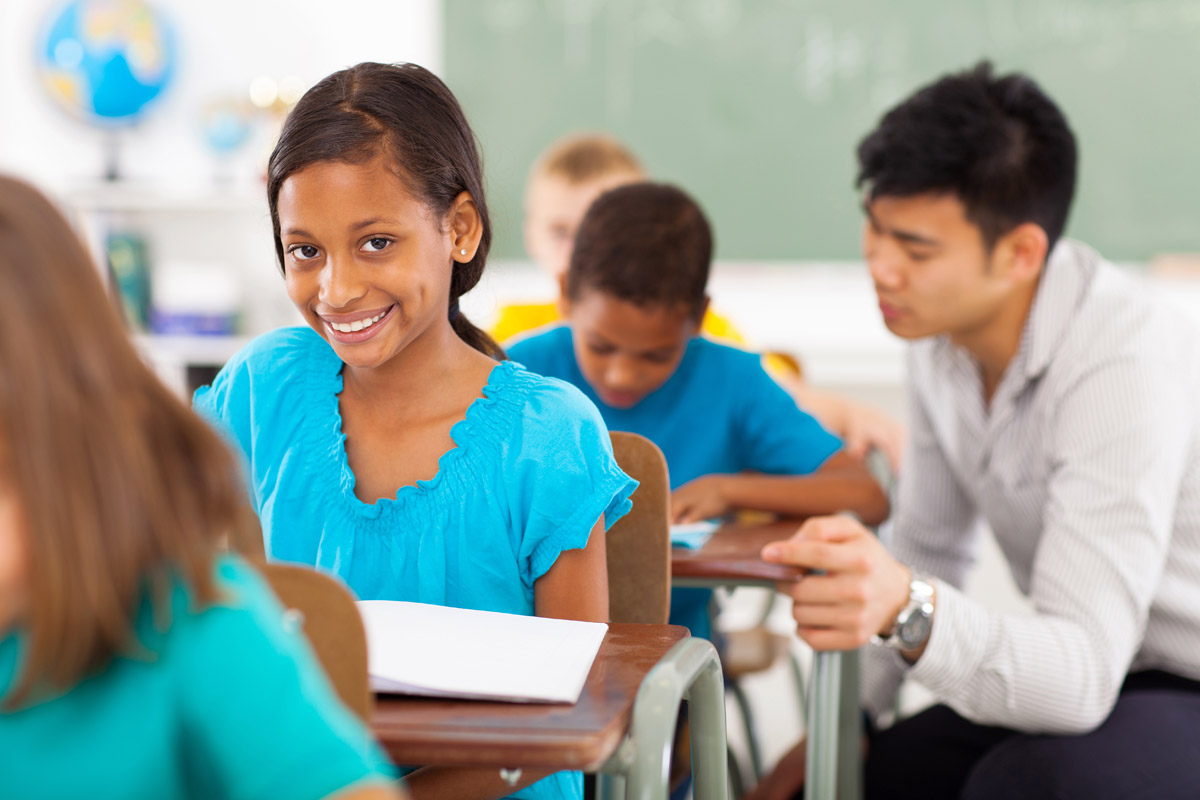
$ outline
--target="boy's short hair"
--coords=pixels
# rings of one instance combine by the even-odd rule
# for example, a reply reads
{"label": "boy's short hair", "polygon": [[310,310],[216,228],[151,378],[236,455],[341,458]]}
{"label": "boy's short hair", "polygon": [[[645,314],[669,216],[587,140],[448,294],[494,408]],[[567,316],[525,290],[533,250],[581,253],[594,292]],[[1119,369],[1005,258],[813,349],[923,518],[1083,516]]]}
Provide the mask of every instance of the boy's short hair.
{"label": "boy's short hair", "polygon": [[703,313],[713,248],[711,227],[703,211],[693,199],[681,190],[671,185],[644,182],[621,186],[604,193],[592,204],[580,225],[566,278],[566,294],[569,299],[578,300],[584,290],[596,290],[641,307],[673,307],[685,304],[697,320]]}
{"label": "boy's short hair", "polygon": [[543,176],[558,176],[573,185],[619,173],[646,174],[637,157],[621,142],[611,135],[600,133],[581,133],[567,136],[555,141],[535,161],[530,174],[530,180]]}
{"label": "boy's short hair", "polygon": [[1075,138],[1062,112],[1031,78],[1019,73],[994,77],[991,64],[985,61],[966,71],[945,76],[920,90],[887,113],[876,128],[859,144],[857,186],[866,188],[868,198],[913,196],[928,193],[952,193],[963,203],[968,219],[980,229],[986,246],[990,250],[999,238],[1024,222],[1033,222],[1044,229],[1051,249],[1064,230],[1076,183],[1077,148]]}

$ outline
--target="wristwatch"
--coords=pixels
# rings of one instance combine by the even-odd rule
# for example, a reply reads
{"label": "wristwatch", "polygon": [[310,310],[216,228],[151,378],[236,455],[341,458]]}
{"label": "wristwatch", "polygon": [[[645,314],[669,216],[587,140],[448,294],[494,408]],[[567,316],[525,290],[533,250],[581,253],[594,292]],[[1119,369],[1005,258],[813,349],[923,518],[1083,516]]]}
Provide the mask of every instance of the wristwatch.
{"label": "wristwatch", "polygon": [[934,609],[934,587],[926,577],[913,572],[909,587],[909,600],[897,616],[890,631],[885,635],[872,637],[872,642],[903,651],[916,650],[927,642],[930,634]]}

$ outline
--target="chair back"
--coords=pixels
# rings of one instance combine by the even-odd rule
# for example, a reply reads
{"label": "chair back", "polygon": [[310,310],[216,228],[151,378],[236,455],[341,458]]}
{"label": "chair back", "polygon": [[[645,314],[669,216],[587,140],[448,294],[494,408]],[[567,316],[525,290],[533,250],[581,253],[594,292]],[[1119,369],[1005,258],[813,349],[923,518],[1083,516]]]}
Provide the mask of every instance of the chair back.
{"label": "chair back", "polygon": [[661,450],[651,441],[637,434],[625,432],[611,432],[611,438],[616,462],[626,474],[638,481],[639,485],[631,497],[633,506],[630,512],[607,531],[607,561],[610,598],[610,620],[615,623],[666,623],[669,615],[670,591],[670,528],[669,509],[670,487],[666,462]]}
{"label": "chair back", "polygon": [[369,684],[366,633],[352,595],[334,578],[303,566],[280,563],[258,565],[285,608],[299,612],[305,633],[317,658],[342,701],[367,724],[371,715],[373,699]]}

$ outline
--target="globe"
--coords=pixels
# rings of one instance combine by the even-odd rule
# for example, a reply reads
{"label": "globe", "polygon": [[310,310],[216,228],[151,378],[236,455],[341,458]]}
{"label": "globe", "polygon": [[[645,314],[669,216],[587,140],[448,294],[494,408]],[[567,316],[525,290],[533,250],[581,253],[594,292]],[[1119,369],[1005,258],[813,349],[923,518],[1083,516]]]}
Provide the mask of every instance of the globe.
{"label": "globe", "polygon": [[247,142],[253,132],[253,109],[239,99],[226,98],[209,103],[203,110],[200,117],[200,129],[204,140],[213,151],[220,155],[226,155],[234,152]]}
{"label": "globe", "polygon": [[91,124],[106,127],[125,126],[138,121],[147,109],[172,83],[176,62],[173,32],[164,19],[152,8],[139,0],[73,0],[60,8],[50,19],[46,34],[38,49],[38,71],[43,84],[55,101],[73,115]]}

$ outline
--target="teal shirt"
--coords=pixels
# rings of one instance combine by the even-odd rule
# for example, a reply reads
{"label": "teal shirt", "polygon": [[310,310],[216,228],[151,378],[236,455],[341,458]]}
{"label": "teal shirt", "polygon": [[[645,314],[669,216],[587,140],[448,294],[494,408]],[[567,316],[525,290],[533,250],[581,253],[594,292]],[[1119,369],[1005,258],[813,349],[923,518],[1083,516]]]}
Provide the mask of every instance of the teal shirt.
{"label": "teal shirt", "polygon": [[[482,394],[450,432],[456,446],[441,457],[435,478],[400,488],[396,496],[365,504],[354,493],[355,477],[348,464],[339,406],[343,363],[326,341],[310,328],[287,328],[258,337],[226,364],[212,385],[195,394],[194,407],[223,431],[244,457],[252,495],[262,523],[267,551],[272,559],[313,565],[340,576],[361,600],[402,600],[528,615],[535,613],[535,584],[564,550],[584,548],[598,519],[608,527],[629,511],[635,483],[616,466],[607,430],[595,406],[571,385],[530,373],[510,361],[494,366]],[[557,773],[516,793],[518,798],[579,798],[583,792],[579,773]]]}
{"label": "teal shirt", "polygon": [[[610,430],[635,432],[653,441],[665,453],[672,490],[704,475],[737,473],[749,471],[772,475],[805,475],[813,472],[841,447],[841,441],[801,408],[763,369],[759,355],[697,337],[691,340],[677,369],[663,385],[631,408],[607,407],[588,383],[577,363],[571,327],[560,326],[509,345],[508,354],[534,372],[566,381],[578,387],[597,407]],[[711,633],[707,608],[712,592],[699,589],[675,589],[671,596],[671,623],[688,626],[694,635],[709,638]]]}
{"label": "teal shirt", "polygon": [[[0,796],[19,798],[278,798],[320,798],[363,780],[389,780],[393,770],[362,724],[336,697],[301,634],[286,627],[281,608],[257,573],[236,557],[225,556],[214,563],[222,600],[198,613],[189,608],[188,590],[178,582],[171,595],[172,623],[166,634],[155,632],[148,602],[144,603],[135,627],[142,642],[157,653],[150,661],[123,656],[59,696],[0,715]],[[26,640],[18,630],[0,641],[0,695],[12,688]]]}

